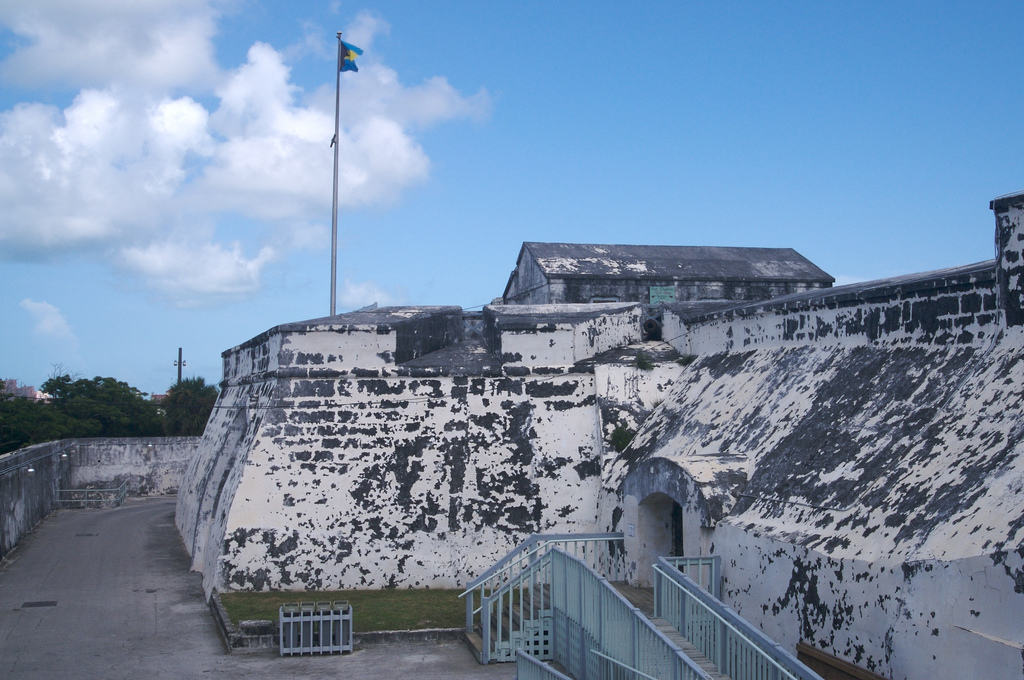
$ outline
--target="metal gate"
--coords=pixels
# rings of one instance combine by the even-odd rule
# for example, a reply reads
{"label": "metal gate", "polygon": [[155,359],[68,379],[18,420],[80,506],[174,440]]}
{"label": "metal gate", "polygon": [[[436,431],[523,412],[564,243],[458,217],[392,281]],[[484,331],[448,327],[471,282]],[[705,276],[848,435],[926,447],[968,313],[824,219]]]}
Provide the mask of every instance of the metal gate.
{"label": "metal gate", "polygon": [[353,631],[352,608],[347,601],[286,604],[279,607],[279,639],[281,655],[322,654],[353,651]]}

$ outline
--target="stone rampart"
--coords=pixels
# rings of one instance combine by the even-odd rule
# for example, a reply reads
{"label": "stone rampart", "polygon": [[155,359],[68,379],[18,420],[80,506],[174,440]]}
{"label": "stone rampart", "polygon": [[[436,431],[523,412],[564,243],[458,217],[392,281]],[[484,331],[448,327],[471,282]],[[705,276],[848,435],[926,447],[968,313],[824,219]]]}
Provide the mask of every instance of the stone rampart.
{"label": "stone rampart", "polygon": [[[1024,637],[1017,621],[1024,606],[1024,456],[1024,332],[1015,320],[1021,299],[1024,195],[996,199],[997,257],[994,261],[719,309],[667,308],[665,337],[682,352],[698,355],[676,379],[664,402],[644,422],[631,447],[609,469],[608,486],[619,490],[606,504],[619,506],[606,528],[626,531],[626,553],[666,552],[676,539],[688,553],[722,555],[725,601],[790,650],[800,641],[886,677],[1021,677]],[[643,566],[631,561],[633,580],[644,581]]]}
{"label": "stone rampart", "polygon": [[592,375],[576,374],[546,378],[383,378],[312,380],[278,379],[264,384],[227,387],[204,440],[204,454],[189,473],[193,483],[179,495],[179,523],[184,537],[194,537],[192,553],[208,589],[329,589],[398,586],[456,587],[485,568],[530,533],[590,529],[596,521],[601,449]]}
{"label": "stone rampart", "polygon": [[725,351],[746,351],[759,348],[817,346],[857,346],[883,343],[891,345],[928,345],[969,344],[988,338],[1003,325],[1002,312],[997,303],[995,261],[986,261],[978,264],[797,294],[755,303],[748,303],[707,313],[689,314],[667,307],[664,312],[663,337],[683,353],[700,355]]}
{"label": "stone rampart", "polygon": [[[531,532],[623,531],[631,580],[644,582],[644,560],[670,553],[722,555],[726,601],[792,651],[800,641],[888,677],[1020,677],[1021,629],[1014,622],[1024,608],[1024,352],[1024,322],[1020,322],[1024,200],[1018,195],[995,200],[998,251],[996,261],[735,305],[692,303],[664,306],[666,344],[637,343],[639,314],[626,308],[485,309],[485,343],[448,344],[403,362],[382,345],[357,355],[366,366],[340,361],[331,325],[355,322],[344,318],[268,333],[238,350],[268,359],[259,371],[226,372],[225,389],[179,496],[177,520],[207,590],[460,586]],[[612,433],[638,429],[623,452],[610,448]],[[361,333],[372,334],[373,317],[360,317]]]}
{"label": "stone rampart", "polygon": [[[531,533],[589,531],[597,527],[602,467],[608,460],[606,442],[619,423],[633,429],[670,385],[674,362],[641,371],[635,360],[640,344],[621,356],[600,356],[607,344],[639,341],[639,309],[636,305],[592,305],[569,313],[546,305],[547,317],[537,318],[537,310],[487,311],[502,346],[522,349],[505,362],[483,346],[468,342],[398,364],[391,356],[373,368],[336,363],[325,371],[317,362],[300,368],[270,355],[263,371],[229,373],[197,457],[189,468],[179,498],[177,522],[208,590],[412,587],[456,587],[470,580]],[[347,342],[332,329],[352,322],[345,314],[329,325],[316,321],[271,331],[225,354],[225,365],[237,365],[236,354],[339,357],[344,351],[327,351],[326,344]]]}

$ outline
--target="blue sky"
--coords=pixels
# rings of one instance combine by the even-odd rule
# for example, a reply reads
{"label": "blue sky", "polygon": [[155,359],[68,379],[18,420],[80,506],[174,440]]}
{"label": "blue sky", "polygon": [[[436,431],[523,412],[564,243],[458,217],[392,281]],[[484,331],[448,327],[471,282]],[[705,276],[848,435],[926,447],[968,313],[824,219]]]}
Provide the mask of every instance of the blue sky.
{"label": "blue sky", "polygon": [[187,374],[220,381],[220,352],[280,323],[325,316],[329,309],[331,177],[336,30],[365,50],[358,73],[343,73],[339,311],[380,303],[481,305],[500,295],[523,241],[793,247],[843,283],[977,262],[993,255],[990,198],[1023,189],[1024,15],[1018,3],[438,2],[277,2],[246,0],[0,0],[0,326],[0,376],[39,386],[57,365],[84,377],[113,376],[148,392],[162,392],[174,382],[177,347],[184,347]]}

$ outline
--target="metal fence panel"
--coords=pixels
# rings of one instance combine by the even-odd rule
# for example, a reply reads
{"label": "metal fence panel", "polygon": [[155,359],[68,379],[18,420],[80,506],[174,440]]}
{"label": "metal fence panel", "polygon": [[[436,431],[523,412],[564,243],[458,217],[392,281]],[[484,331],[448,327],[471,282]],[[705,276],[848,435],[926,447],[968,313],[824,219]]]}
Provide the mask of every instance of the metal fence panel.
{"label": "metal fence panel", "polygon": [[348,602],[340,601],[331,603],[325,602],[284,604],[279,609],[279,644],[281,656],[288,655],[340,653],[353,651],[353,611]]}
{"label": "metal fence panel", "polygon": [[123,482],[119,487],[108,489],[59,489],[58,501],[62,507],[77,508],[104,508],[119,507],[123,502],[127,494],[127,482]]}

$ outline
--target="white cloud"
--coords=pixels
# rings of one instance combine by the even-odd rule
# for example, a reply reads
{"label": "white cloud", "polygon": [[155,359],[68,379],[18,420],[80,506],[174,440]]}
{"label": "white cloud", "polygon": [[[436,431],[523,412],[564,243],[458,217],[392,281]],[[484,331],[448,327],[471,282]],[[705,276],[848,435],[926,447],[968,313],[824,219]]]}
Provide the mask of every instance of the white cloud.
{"label": "white cloud", "polygon": [[186,180],[185,163],[188,156],[208,153],[212,142],[206,130],[206,111],[189,97],[135,100],[118,89],[81,91],[65,111],[37,104],[21,105],[0,114],[0,201],[5,206],[6,218],[0,225],[0,244],[11,254],[35,254],[144,239],[157,234],[171,208],[167,205]]}
{"label": "white cloud", "polygon": [[402,304],[405,300],[405,296],[400,292],[388,292],[372,281],[354,283],[346,278],[338,293],[338,306],[340,310],[361,308],[376,303],[380,306]]}
{"label": "white cloud", "polygon": [[[28,42],[0,64],[0,73],[9,80],[63,81],[82,88],[67,108],[27,102],[0,113],[0,202],[6,209],[0,224],[0,259],[21,259],[89,252],[138,277],[165,296],[187,305],[257,292],[263,272],[289,249],[308,247],[329,221],[333,156],[329,143],[334,131],[334,82],[308,95],[295,85],[283,53],[264,43],[253,44],[243,65],[221,72],[212,59],[217,14],[215,0],[38,0],[28,3],[0,3],[0,23]],[[375,60],[368,49],[357,74],[346,74],[344,80],[339,199],[342,209],[390,203],[430,175],[430,160],[413,131],[448,120],[486,116],[490,106],[486,91],[464,97],[442,77],[414,86],[402,85],[396,72]],[[389,27],[379,19],[363,13],[345,33],[345,38],[365,48]],[[218,221],[249,224],[248,231],[231,235],[239,241],[218,242]],[[323,47],[311,38],[295,50],[315,53]]]}
{"label": "white cloud", "polygon": [[234,241],[226,248],[222,244],[206,243],[191,245],[176,241],[164,241],[149,244],[143,247],[126,247],[117,254],[124,267],[148,280],[153,288],[180,306],[196,306],[218,301],[224,298],[241,297],[259,290],[261,272],[265,266],[274,260],[276,255],[271,247],[263,247],[255,257],[247,257],[240,242]]}
{"label": "white cloud", "polygon": [[69,342],[73,345],[77,343],[77,339],[66,319],[57,307],[47,302],[38,302],[27,298],[21,301],[20,306],[30,314],[34,322],[33,333],[42,338]]}
{"label": "white cloud", "polygon": [[0,75],[9,82],[34,86],[50,82],[99,87],[115,83],[147,88],[200,87],[214,82],[218,71],[214,61],[212,39],[215,33],[217,13],[210,0],[31,0],[0,3],[0,22],[28,43],[0,63]]}

